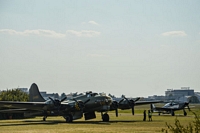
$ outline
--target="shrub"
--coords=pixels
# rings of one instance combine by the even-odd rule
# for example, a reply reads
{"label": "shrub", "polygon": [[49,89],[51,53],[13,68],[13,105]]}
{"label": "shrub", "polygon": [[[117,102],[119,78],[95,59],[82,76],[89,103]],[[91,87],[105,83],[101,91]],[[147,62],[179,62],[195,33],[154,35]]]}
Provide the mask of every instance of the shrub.
{"label": "shrub", "polygon": [[197,113],[191,112],[193,113],[195,117],[193,118],[196,119],[192,122],[194,123],[190,123],[186,126],[181,125],[180,121],[176,118],[175,121],[175,125],[173,126],[170,124],[169,124],[166,122],[167,129],[162,129],[161,131],[166,133],[170,132],[175,133],[199,133],[200,131],[200,122],[199,115],[195,114]]}

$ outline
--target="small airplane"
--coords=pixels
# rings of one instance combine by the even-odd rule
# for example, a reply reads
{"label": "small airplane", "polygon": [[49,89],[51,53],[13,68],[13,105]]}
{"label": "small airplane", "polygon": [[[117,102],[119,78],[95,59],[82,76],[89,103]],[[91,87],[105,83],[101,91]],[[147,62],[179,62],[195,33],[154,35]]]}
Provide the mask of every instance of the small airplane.
{"label": "small airplane", "polygon": [[[81,95],[68,100],[66,100],[67,98],[66,97],[61,100],[55,99],[55,100],[50,97],[46,102],[39,92],[38,86],[34,83],[30,86],[29,93],[29,102],[16,102],[0,101],[0,107],[8,108],[12,108],[10,109],[4,110],[0,110],[0,112],[25,112],[25,115],[42,116],[43,116],[43,121],[45,121],[47,117],[47,116],[51,116],[60,115],[64,117],[67,123],[68,122],[73,122],[73,120],[79,119],[83,117],[83,113],[85,117],[85,120],[96,118],[95,111],[100,112],[101,112],[103,121],[109,121],[109,117],[107,113],[110,108],[110,104],[112,103],[112,98],[108,96],[102,95],[98,95],[98,93],[88,92],[86,92],[86,94]],[[103,112],[106,112],[104,115]]]}
{"label": "small airplane", "polygon": [[109,96],[112,96],[113,102],[112,102],[110,110],[115,110],[116,116],[117,118],[118,116],[118,109],[124,110],[128,109],[132,109],[132,115],[134,115],[134,108],[135,106],[148,104],[157,103],[164,102],[162,101],[157,101],[159,100],[153,101],[138,101],[142,98],[139,97],[134,100],[129,98],[127,98],[123,95],[122,94],[122,98],[117,98],[111,95]]}
{"label": "small airplane", "polygon": [[178,110],[183,110],[184,117],[185,116],[187,116],[187,112],[185,110],[186,106],[190,112],[189,103],[190,102],[170,102],[166,104],[162,107],[155,107],[155,105],[153,104],[151,104],[151,111],[154,112],[159,113],[160,116],[160,113],[167,114],[171,114],[173,117],[175,114],[174,112]]}

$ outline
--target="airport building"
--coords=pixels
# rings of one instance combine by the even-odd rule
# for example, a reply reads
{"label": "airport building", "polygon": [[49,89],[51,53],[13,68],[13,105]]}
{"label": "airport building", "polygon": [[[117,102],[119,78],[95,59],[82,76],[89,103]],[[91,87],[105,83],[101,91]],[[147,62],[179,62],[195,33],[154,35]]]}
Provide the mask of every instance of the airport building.
{"label": "airport building", "polygon": [[194,95],[194,90],[192,89],[189,88],[191,87],[181,87],[181,89],[167,89],[167,91],[165,91],[165,96],[167,99],[165,100],[170,100],[168,99],[174,100],[178,100],[183,97],[188,96],[194,96],[195,94]]}
{"label": "airport building", "polygon": [[190,89],[190,87],[182,87],[179,89],[167,89],[165,92],[165,96],[156,96],[158,95],[148,96],[149,97],[145,100],[161,100],[165,102],[174,101],[184,101],[184,102],[188,101],[194,103],[199,103],[200,101],[200,92],[194,92],[194,89]]}

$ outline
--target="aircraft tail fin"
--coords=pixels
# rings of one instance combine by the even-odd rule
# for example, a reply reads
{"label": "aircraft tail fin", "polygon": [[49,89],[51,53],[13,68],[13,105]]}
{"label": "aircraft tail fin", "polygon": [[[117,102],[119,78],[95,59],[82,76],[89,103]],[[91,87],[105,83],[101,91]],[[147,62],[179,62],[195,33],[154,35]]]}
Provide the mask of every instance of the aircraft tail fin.
{"label": "aircraft tail fin", "polygon": [[151,112],[154,112],[156,108],[154,104],[150,104]]}
{"label": "aircraft tail fin", "polygon": [[29,91],[29,101],[32,102],[44,102],[45,100],[41,95],[39,91],[38,86],[34,83],[33,83],[30,88]]}

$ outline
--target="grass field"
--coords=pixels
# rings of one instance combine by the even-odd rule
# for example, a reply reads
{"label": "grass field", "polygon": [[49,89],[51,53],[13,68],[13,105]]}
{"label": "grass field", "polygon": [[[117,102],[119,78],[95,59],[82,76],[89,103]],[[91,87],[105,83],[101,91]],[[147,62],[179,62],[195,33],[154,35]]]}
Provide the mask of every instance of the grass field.
{"label": "grass field", "polygon": [[[83,119],[76,120],[72,123],[65,123],[65,120],[61,117],[49,117],[48,116],[47,121],[43,122],[42,117],[38,117],[29,119],[13,120],[0,120],[0,133],[14,133],[12,132],[19,133],[38,133],[36,132],[45,133],[63,133],[67,132],[72,133],[84,133],[93,132],[104,133],[109,132],[107,133],[114,132],[120,133],[127,132],[144,133],[161,132],[161,128],[166,128],[166,122],[172,124],[173,126],[175,118],[177,117],[180,121],[182,125],[188,125],[191,121],[191,124],[194,120],[194,116],[191,111],[190,113],[187,109],[186,111],[188,112],[188,116],[183,116],[183,111],[177,111],[175,112],[176,116],[164,115],[158,116],[158,114],[154,113],[153,116],[153,121],[151,122],[148,121],[144,122],[142,121],[143,117],[142,113],[144,109],[149,109],[149,106],[145,105],[147,106],[139,106],[135,107],[135,114],[133,117],[131,114],[131,110],[127,110],[121,111],[119,109],[119,117],[115,117],[115,113],[113,112],[109,112],[110,118],[110,122],[102,122],[101,119],[100,113],[96,113],[98,118],[87,121]],[[190,105],[195,107],[191,109],[198,114],[200,114],[200,105]]]}

